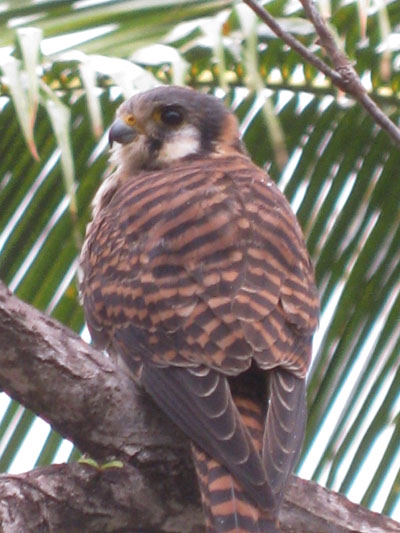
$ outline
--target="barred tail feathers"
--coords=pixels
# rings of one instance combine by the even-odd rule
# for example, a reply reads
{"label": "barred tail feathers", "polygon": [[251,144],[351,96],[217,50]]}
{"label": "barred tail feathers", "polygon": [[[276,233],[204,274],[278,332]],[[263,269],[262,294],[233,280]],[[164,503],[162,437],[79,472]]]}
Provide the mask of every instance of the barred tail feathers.
{"label": "barred tail feathers", "polygon": [[[225,467],[212,458],[193,443],[192,447],[195,465],[199,483],[205,519],[207,533],[279,533],[273,520],[258,508],[246,495],[238,483]],[[235,397],[235,403],[241,415],[242,420],[249,432],[256,448],[261,453],[262,448],[263,428],[262,409],[251,399],[240,397]]]}

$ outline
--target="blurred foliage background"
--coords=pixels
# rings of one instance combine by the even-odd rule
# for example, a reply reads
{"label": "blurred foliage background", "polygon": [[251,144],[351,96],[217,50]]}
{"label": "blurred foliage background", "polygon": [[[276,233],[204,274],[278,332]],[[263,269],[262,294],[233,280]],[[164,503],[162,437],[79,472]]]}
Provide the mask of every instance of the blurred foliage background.
{"label": "blurred foliage background", "polygon": [[[400,341],[400,152],[358,104],[337,91],[329,82],[272,34],[243,3],[224,0],[55,0],[0,2],[0,131],[0,276],[18,296],[79,332],[84,332],[84,321],[75,279],[79,249],[90,214],[89,204],[107,168],[108,152],[106,130],[120,101],[134,92],[162,83],[186,84],[224,98],[237,113],[248,150],[258,164],[265,167],[289,199],[304,230],[315,266],[322,307],[320,327],[315,339],[314,361],[308,381],[309,416],[308,431],[298,473],[336,490],[373,509],[400,519],[400,374],[399,363]],[[400,1],[321,0],[319,6],[341,46],[348,54],[367,89],[393,121],[399,122],[400,84]],[[2,393],[0,397],[0,471],[15,471],[80,455],[39,419]],[[263,3],[283,26],[323,59],[312,25],[305,19],[298,0],[273,0]]]}

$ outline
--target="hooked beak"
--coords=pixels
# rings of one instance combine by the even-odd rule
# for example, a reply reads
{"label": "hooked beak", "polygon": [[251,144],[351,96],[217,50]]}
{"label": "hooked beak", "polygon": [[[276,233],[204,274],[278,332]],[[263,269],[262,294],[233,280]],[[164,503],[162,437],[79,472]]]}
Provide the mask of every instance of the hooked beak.
{"label": "hooked beak", "polygon": [[109,143],[112,148],[113,143],[117,142],[121,144],[126,144],[134,140],[138,133],[136,129],[126,124],[122,119],[118,118],[113,122],[109,131]]}

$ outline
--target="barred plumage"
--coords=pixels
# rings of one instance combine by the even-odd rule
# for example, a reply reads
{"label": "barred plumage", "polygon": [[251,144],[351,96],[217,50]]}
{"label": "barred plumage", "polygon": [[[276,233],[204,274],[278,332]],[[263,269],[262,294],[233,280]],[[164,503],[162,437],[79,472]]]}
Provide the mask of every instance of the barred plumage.
{"label": "barred plumage", "polygon": [[[299,226],[286,200],[266,174],[249,160],[241,147],[235,120],[216,99],[185,89],[162,87],[135,97],[122,106],[114,135],[123,144],[117,153],[119,168],[99,194],[81,258],[84,276],[81,286],[87,323],[96,343],[124,357],[146,390],[194,442],[194,454],[210,531],[273,531],[286,483],[300,451],[305,421],[305,377],[310,359],[312,335],[317,323],[318,304],[313,278],[313,272]],[[132,138],[121,120],[129,116],[138,124]],[[174,114],[162,125],[157,117],[167,117],[172,108]],[[203,131],[217,116],[219,123]],[[179,119],[182,114],[182,125],[167,122]],[[180,155],[167,160],[168,151]]]}
{"label": "barred plumage", "polygon": [[[198,477],[208,533],[214,533],[218,532],[231,533],[238,531],[248,533],[261,533],[265,531],[272,533],[277,530],[274,523],[268,516],[255,506],[237,482],[230,474],[228,470],[214,459],[210,457],[199,447],[193,444],[193,454]],[[234,401],[240,413],[242,421],[249,432],[257,452],[261,455],[264,426],[265,410],[260,402],[256,402],[253,398],[244,395],[242,389],[242,396],[235,396]]]}

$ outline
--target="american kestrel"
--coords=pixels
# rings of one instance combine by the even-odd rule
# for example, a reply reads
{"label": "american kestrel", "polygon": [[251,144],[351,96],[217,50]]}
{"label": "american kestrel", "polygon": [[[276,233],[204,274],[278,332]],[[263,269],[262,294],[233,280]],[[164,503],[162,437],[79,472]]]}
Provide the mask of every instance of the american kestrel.
{"label": "american kestrel", "polygon": [[306,419],[305,378],[310,361],[312,336],[318,321],[318,304],[313,271],[301,231],[290,206],[268,175],[251,161],[241,141],[237,120],[218,98],[186,88],[162,86],[134,96],[121,105],[109,133],[110,144],[116,143],[112,157],[117,169],[101,185],[93,204],[93,221],[89,224],[81,258],[82,273],[81,290],[87,324],[95,345],[123,358],[140,384],[191,440],[208,532],[278,532],[278,514],[287,481],[296,464],[302,443]]}

